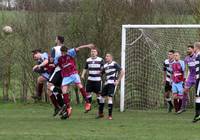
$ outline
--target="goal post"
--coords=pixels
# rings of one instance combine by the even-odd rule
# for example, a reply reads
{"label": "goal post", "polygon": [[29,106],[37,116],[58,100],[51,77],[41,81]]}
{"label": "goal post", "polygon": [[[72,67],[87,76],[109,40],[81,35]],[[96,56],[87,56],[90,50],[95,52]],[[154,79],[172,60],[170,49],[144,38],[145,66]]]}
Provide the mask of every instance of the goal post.
{"label": "goal post", "polygon": [[[196,24],[183,24],[179,25],[175,24],[165,25],[159,24],[157,25],[122,25],[121,56],[121,66],[125,71],[125,76],[121,79],[120,98],[120,111],[122,112],[128,108],[138,109],[143,108],[152,108],[160,106],[163,103],[162,100],[163,85],[161,85],[162,73],[162,63],[166,57],[167,52],[170,49],[174,49],[179,51],[184,54],[187,49],[186,46],[199,40],[200,30],[200,25]],[[155,64],[150,64],[151,62],[155,62]],[[183,55],[182,60],[185,57]],[[148,93],[144,93],[142,92],[150,92]],[[149,105],[144,105],[147,103]],[[145,100],[144,102],[141,100]]]}

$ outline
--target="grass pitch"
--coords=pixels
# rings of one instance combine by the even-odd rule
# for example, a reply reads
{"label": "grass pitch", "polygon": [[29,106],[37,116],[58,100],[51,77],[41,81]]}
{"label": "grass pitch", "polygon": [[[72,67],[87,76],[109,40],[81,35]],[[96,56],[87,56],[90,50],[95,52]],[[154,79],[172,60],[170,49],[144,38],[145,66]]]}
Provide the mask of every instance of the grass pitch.
{"label": "grass pitch", "polygon": [[193,116],[193,110],[190,110],[180,115],[176,115],[173,113],[168,114],[164,110],[150,111],[127,111],[123,113],[118,112],[116,108],[113,115],[113,119],[114,120],[110,121],[105,118],[99,120],[95,119],[96,113],[96,108],[87,114],[83,113],[83,106],[73,106],[73,113],[71,118],[67,120],[61,120],[58,118],[53,118],[52,115],[53,110],[50,105],[44,104],[19,104],[5,103],[7,104],[0,103],[0,140],[130,140],[192,140],[199,140],[200,136],[199,132],[200,130],[200,122],[195,124],[191,123]]}

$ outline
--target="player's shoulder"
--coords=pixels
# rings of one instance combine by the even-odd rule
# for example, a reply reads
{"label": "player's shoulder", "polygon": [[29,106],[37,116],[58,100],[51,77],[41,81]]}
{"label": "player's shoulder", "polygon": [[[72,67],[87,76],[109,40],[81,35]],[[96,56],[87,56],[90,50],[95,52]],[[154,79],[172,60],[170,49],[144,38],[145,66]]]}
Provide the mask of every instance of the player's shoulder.
{"label": "player's shoulder", "polygon": [[99,61],[103,61],[103,58],[101,57],[97,57],[96,60]]}
{"label": "player's shoulder", "polygon": [[165,64],[169,64],[169,59],[165,59],[164,62]]}
{"label": "player's shoulder", "polygon": [[47,52],[43,52],[42,55],[42,57],[48,57],[48,53]]}
{"label": "player's shoulder", "polygon": [[63,46],[55,46],[51,49],[53,49],[57,50],[61,48]]}
{"label": "player's shoulder", "polygon": [[88,62],[92,61],[92,58],[90,57],[86,59],[86,62]]}

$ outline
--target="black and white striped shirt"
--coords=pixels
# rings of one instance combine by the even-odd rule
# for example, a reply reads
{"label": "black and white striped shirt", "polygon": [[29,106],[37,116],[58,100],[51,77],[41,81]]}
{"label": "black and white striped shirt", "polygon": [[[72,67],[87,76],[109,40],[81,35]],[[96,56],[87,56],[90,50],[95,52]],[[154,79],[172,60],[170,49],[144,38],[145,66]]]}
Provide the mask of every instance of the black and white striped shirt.
{"label": "black and white striped shirt", "polygon": [[196,75],[196,80],[200,80],[200,54],[197,54],[195,61]]}
{"label": "black and white striped shirt", "polygon": [[110,62],[112,63],[108,63],[104,64],[104,67],[103,72],[104,72],[106,76],[106,80],[105,85],[108,84],[114,84],[117,78],[117,73],[121,71],[121,68],[119,64],[118,64],[114,61]]}
{"label": "black and white striped shirt", "polygon": [[86,62],[85,69],[87,69],[89,74],[88,76],[88,80],[93,81],[101,81],[101,73],[103,68],[104,62],[102,58],[101,57],[93,58],[91,58],[91,57],[87,59]]}
{"label": "black and white striped shirt", "polygon": [[166,73],[166,81],[171,83],[172,81],[172,65],[174,62],[174,60],[170,61],[171,60],[167,59],[164,61],[164,65],[163,69]]}

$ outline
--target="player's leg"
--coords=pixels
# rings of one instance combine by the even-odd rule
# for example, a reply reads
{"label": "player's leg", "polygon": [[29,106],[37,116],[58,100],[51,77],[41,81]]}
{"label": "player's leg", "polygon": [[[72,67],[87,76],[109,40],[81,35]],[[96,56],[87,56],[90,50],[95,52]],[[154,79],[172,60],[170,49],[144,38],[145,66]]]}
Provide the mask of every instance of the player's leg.
{"label": "player's leg", "polygon": [[95,81],[94,90],[95,94],[96,92],[97,101],[98,105],[99,105],[101,97],[101,85],[102,87],[101,81],[97,81],[96,83]]}
{"label": "player's leg", "polygon": [[195,81],[196,80],[190,80],[190,79],[186,81],[184,87],[184,92],[182,102],[181,110],[178,112],[181,113],[183,112],[186,111],[187,104],[189,100],[189,94],[190,88],[194,85]]}
{"label": "player's leg", "polygon": [[64,103],[59,103],[58,100],[59,98],[56,97],[60,95],[58,95],[58,91],[59,87],[58,89],[55,85],[58,81],[59,80],[59,81],[63,79],[59,79],[58,77],[57,78],[58,72],[55,71],[50,77],[49,80],[47,88],[48,86],[48,93],[51,101],[54,106],[54,111],[53,116],[55,116],[60,112],[62,108]]}
{"label": "player's leg", "polygon": [[197,79],[196,86],[196,93],[195,106],[195,116],[193,120],[194,123],[200,120],[200,81],[198,80]]}
{"label": "player's leg", "polygon": [[37,84],[36,87],[37,85],[36,90],[36,95],[32,96],[33,99],[37,100],[41,100],[42,99],[42,95],[44,83],[48,80],[44,77],[43,76],[39,76],[37,80]]}
{"label": "player's leg", "polygon": [[179,111],[178,110],[178,105],[179,107],[178,100],[178,90],[177,85],[178,84],[174,83],[172,85],[172,90],[174,103],[175,112]]}
{"label": "player's leg", "polygon": [[115,88],[115,85],[113,84],[108,84],[108,92],[107,90],[108,98],[108,119],[111,120],[112,120],[113,105],[113,100]]}
{"label": "player's leg", "polygon": [[168,105],[168,112],[171,112],[173,108],[173,106],[172,101],[170,96],[172,89],[172,87],[170,83],[168,82],[166,82],[165,87],[165,92],[164,96],[166,101],[167,101]]}
{"label": "player's leg", "polygon": [[108,85],[105,85],[103,88],[100,98],[98,112],[98,114],[97,118],[101,118],[104,117],[104,112],[105,98],[107,96],[108,90]]}
{"label": "player's leg", "polygon": [[63,85],[62,89],[64,102],[66,107],[63,113],[62,114],[61,119],[66,119],[70,117],[72,112],[72,109],[70,103],[70,95],[68,89],[68,85]]}
{"label": "player's leg", "polygon": [[73,74],[75,75],[71,75],[71,79],[73,79],[72,83],[76,83],[75,84],[79,89],[82,95],[82,96],[84,99],[86,103],[85,104],[85,111],[87,112],[91,110],[91,104],[88,99],[88,97],[87,99],[88,94],[85,89],[81,83],[80,76],[77,74]]}
{"label": "player's leg", "polygon": [[61,73],[59,70],[58,72],[54,72],[50,78],[49,81],[48,88],[56,97],[56,99],[60,107],[62,107],[64,104],[62,96],[62,91],[60,87],[61,87],[62,79]]}
{"label": "player's leg", "polygon": [[98,110],[97,119],[99,118],[103,118],[104,116],[104,110],[105,100],[105,96],[102,94],[100,98]]}
{"label": "player's leg", "polygon": [[[53,104],[54,108],[54,111],[53,116],[56,116],[59,112],[61,108],[58,103],[56,97],[55,93],[54,95],[53,93],[50,89],[49,91],[49,88],[48,89],[48,94],[52,104]],[[52,85],[54,85],[52,83],[48,83],[48,88],[49,87]]]}
{"label": "player's leg", "polygon": [[86,86],[86,92],[88,93],[87,98],[90,104],[91,102],[92,104],[92,98],[93,86],[93,82],[89,80],[88,79]]}
{"label": "player's leg", "polygon": [[184,90],[183,86],[183,82],[179,82],[178,84],[177,82],[178,96],[178,110],[177,115],[180,110],[182,105],[183,94]]}
{"label": "player's leg", "polygon": [[61,86],[62,84],[62,80],[61,71],[60,71],[56,73],[58,74],[54,77],[56,78],[54,82],[55,88],[54,86],[54,91],[56,92],[53,92],[57,94],[56,95],[57,101],[61,108],[64,104],[64,103],[63,99]]}

